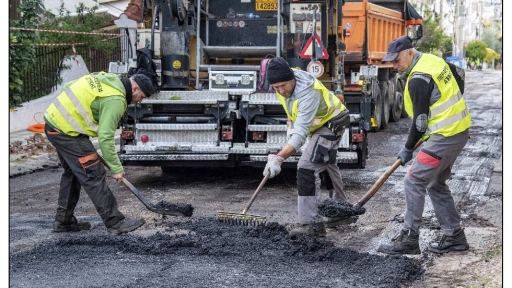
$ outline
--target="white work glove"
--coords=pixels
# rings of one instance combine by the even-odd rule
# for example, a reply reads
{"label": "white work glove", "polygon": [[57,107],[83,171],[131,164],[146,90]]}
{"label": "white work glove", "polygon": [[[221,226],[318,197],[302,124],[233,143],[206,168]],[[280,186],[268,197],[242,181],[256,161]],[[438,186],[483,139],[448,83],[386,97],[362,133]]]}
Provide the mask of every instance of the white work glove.
{"label": "white work glove", "polygon": [[265,177],[270,170],[270,173],[269,178],[272,178],[278,175],[281,171],[281,165],[284,160],[284,158],[278,155],[274,154],[269,154],[267,163],[263,172],[263,174]]}

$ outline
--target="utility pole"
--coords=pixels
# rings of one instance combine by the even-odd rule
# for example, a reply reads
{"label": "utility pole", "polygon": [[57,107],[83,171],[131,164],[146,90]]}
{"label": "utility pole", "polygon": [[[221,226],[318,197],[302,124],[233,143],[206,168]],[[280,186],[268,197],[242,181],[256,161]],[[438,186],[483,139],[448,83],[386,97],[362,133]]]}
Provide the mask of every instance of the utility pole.
{"label": "utility pole", "polygon": [[452,56],[457,56],[460,42],[459,29],[459,4],[460,0],[455,0],[454,20],[453,23],[453,47]]}
{"label": "utility pole", "polygon": [[443,28],[444,24],[443,26],[444,16],[444,10],[443,12],[444,3],[443,5],[444,1],[442,0],[438,2],[440,2],[440,16],[439,27],[443,32],[444,30]]}

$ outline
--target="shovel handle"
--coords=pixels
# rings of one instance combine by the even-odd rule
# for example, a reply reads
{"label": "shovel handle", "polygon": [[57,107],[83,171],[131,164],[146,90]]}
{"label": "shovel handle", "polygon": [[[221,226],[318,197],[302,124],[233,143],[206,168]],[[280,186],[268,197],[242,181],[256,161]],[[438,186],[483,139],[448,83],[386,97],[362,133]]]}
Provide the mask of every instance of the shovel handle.
{"label": "shovel handle", "polygon": [[244,209],[242,213],[243,214],[245,215],[249,209],[259,193],[261,189],[264,185],[268,179],[270,175],[270,171],[269,170],[255,191],[252,196],[249,202],[245,208]]}
{"label": "shovel handle", "polygon": [[[358,200],[359,201],[354,204],[354,207],[362,207],[368,200],[372,198],[384,183],[395,170],[402,164],[402,161],[399,157],[390,168],[382,175],[381,175],[378,179],[362,198]],[[424,142],[420,139],[416,144],[413,149],[413,151],[414,151]]]}
{"label": "shovel handle", "polygon": [[[153,212],[164,215],[180,216],[184,216],[184,214],[178,211],[167,210],[162,208],[157,208],[148,201],[139,191],[139,190],[124,177],[123,177],[121,182],[132,192],[147,209]],[[98,154],[101,163],[102,162],[110,171],[110,168],[102,156]]]}
{"label": "shovel handle", "polygon": [[[152,205],[147,200],[138,190],[135,186],[128,181],[125,177],[123,177],[121,182],[141,201],[146,207],[147,208],[151,210],[153,209]],[[110,168],[109,166],[103,157],[98,154],[98,156],[101,162],[110,170]]]}

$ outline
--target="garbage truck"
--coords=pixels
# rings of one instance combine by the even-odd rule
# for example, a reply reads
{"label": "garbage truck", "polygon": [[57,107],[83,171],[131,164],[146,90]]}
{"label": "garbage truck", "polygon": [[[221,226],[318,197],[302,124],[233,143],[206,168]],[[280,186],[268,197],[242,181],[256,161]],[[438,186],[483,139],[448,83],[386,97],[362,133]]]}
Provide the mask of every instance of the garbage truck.
{"label": "garbage truck", "polygon": [[[350,124],[345,129],[338,148],[337,161],[339,168],[365,168],[369,156],[368,139],[370,134],[386,128],[388,121],[397,121],[404,116],[403,103],[403,82],[390,64],[380,64],[390,40],[406,34],[414,40],[422,37],[422,19],[407,0],[313,1],[269,0],[144,0],[141,21],[133,25],[119,20],[118,27],[128,31],[129,44],[121,61],[110,64],[109,71],[124,74],[139,68],[149,61],[158,92],[140,103],[129,105],[120,125],[121,133],[119,155],[123,165],[161,166],[163,171],[176,167],[237,167],[241,166],[264,167],[269,153],[276,153],[282,148],[293,131],[286,114],[272,88],[266,81],[266,66],[273,57],[284,57],[292,68],[309,71],[338,97],[350,111]],[[301,154],[302,149],[283,163],[283,167],[295,167]]]}

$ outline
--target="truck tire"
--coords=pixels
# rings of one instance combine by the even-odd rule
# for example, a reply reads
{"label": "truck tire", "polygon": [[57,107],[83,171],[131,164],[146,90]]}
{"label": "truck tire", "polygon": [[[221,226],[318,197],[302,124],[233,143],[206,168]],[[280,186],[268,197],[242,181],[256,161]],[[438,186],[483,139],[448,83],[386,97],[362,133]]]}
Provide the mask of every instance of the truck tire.
{"label": "truck tire", "polygon": [[392,91],[393,97],[393,104],[391,105],[390,112],[390,121],[394,122],[398,122],[402,116],[403,110],[404,112],[403,105],[403,81],[399,79],[397,75],[395,74],[391,79],[390,85],[392,86],[390,90]]}
{"label": "truck tire", "polygon": [[374,110],[372,114],[373,121],[372,122],[374,121],[376,126],[371,125],[372,126],[370,130],[373,132],[378,132],[380,129],[382,121],[383,115],[383,110],[382,112],[383,106],[383,100],[380,91],[379,85],[373,85],[372,92],[374,103]]}
{"label": "truck tire", "polygon": [[382,101],[382,113],[381,124],[380,128],[382,129],[386,129],[388,125],[390,117],[390,96],[388,90],[388,81],[380,81],[379,83],[379,87],[381,95]]}

